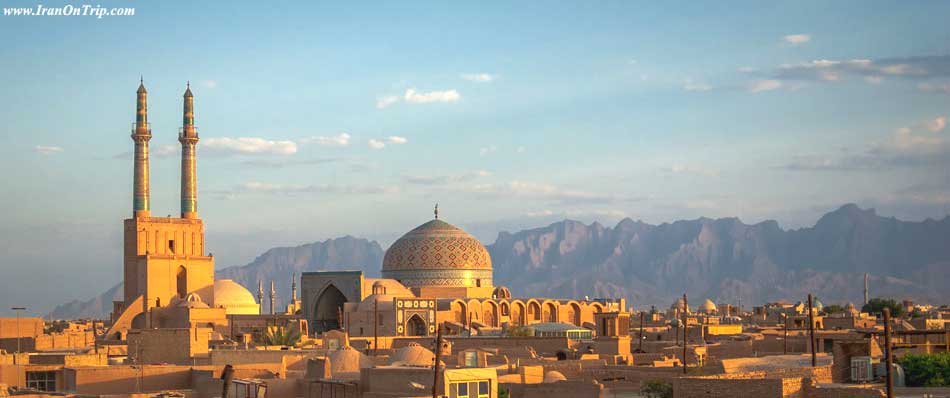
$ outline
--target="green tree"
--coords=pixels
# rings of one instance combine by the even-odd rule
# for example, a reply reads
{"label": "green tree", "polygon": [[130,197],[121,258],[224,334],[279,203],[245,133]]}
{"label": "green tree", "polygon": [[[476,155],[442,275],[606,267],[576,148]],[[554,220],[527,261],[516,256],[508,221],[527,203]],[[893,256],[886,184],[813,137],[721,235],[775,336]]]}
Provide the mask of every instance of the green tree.
{"label": "green tree", "polygon": [[890,308],[891,316],[894,317],[900,317],[903,313],[903,307],[893,299],[874,298],[869,300],[869,302],[862,307],[862,312],[872,313],[873,314],[882,313],[884,308]]}
{"label": "green tree", "polygon": [[649,398],[673,398],[673,389],[672,384],[661,380],[647,380],[643,382],[640,390],[641,394]]}
{"label": "green tree", "polygon": [[821,312],[824,315],[829,315],[831,314],[845,312],[846,308],[842,306],[837,304],[833,304],[831,305],[825,306]]}
{"label": "green tree", "polygon": [[507,336],[516,337],[529,337],[534,335],[534,329],[526,326],[515,326],[507,329],[506,334]]}
{"label": "green tree", "polygon": [[932,354],[908,354],[902,357],[898,362],[904,369],[907,386],[916,387],[946,387],[950,386],[950,353],[936,353]]}
{"label": "green tree", "polygon": [[292,346],[300,341],[300,334],[294,329],[288,329],[282,326],[269,326],[263,336],[264,343],[267,345]]}

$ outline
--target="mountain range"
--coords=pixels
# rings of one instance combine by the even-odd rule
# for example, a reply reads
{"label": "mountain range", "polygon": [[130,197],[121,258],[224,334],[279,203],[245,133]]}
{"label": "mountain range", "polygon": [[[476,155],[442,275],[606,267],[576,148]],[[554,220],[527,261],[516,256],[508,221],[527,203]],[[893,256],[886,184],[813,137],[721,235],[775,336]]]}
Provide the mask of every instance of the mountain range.
{"label": "mountain range", "polygon": [[[863,295],[863,273],[869,273],[871,296],[944,303],[950,299],[950,218],[912,222],[877,215],[874,209],[862,209],[850,203],[822,216],[813,227],[784,230],[774,220],[748,225],[735,218],[702,218],[654,225],[626,218],[613,227],[567,220],[515,233],[501,232],[487,248],[493,261],[495,284],[508,286],[516,297],[625,297],[632,306],[653,305],[664,308],[686,292],[690,298],[742,304],[745,308],[771,300],[797,301],[812,292],[826,303],[861,302]],[[294,247],[271,248],[247,265],[220,269],[216,277],[232,279],[256,293],[258,281],[277,280],[279,304],[289,299],[292,274],[306,271],[352,269],[364,270],[368,276],[378,276],[384,252],[377,242],[348,236]],[[59,305],[52,313],[53,318],[105,317],[121,290],[117,285],[96,298]]]}

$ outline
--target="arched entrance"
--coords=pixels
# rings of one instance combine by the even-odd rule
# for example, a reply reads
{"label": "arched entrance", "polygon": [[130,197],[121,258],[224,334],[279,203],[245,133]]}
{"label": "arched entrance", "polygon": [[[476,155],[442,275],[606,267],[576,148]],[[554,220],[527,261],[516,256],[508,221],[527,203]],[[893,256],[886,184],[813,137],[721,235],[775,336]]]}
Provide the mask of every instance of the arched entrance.
{"label": "arched entrance", "polygon": [[540,305],[536,302],[529,302],[527,311],[528,313],[528,318],[532,323],[536,323],[541,321],[541,310]]}
{"label": "arched entrance", "polygon": [[316,301],[314,312],[314,323],[313,328],[316,335],[331,330],[340,329],[342,319],[340,319],[342,312],[343,305],[347,300],[345,296],[332,284],[325,288]]}
{"label": "arched entrance", "polygon": [[557,308],[554,304],[549,302],[550,303],[545,303],[543,311],[543,322],[557,322]]}
{"label": "arched entrance", "polygon": [[467,312],[467,307],[464,302],[456,301],[451,304],[451,309],[453,313],[455,321],[461,324],[466,324],[467,322],[466,316]]}
{"label": "arched entrance", "polygon": [[185,298],[188,292],[187,289],[187,270],[183,265],[178,268],[176,278],[176,292],[179,298]]}
{"label": "arched entrance", "polygon": [[408,336],[428,336],[428,331],[425,322],[418,314],[415,314],[407,320],[406,325],[406,332]]}
{"label": "arched entrance", "polygon": [[515,302],[511,307],[511,319],[513,324],[519,326],[525,325],[525,308],[523,303],[519,302]]}
{"label": "arched entrance", "polygon": [[581,310],[579,305],[575,303],[571,303],[569,307],[568,314],[568,318],[570,322],[577,326],[581,326]]}

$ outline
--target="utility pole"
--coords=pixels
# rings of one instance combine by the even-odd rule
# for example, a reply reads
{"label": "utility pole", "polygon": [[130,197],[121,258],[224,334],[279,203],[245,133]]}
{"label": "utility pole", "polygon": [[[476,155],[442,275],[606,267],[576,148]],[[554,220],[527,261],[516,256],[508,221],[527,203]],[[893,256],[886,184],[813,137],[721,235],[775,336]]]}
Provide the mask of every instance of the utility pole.
{"label": "utility pole", "polygon": [[683,298],[684,305],[683,324],[683,373],[686,374],[687,372],[687,352],[688,330],[688,313],[689,311],[687,297],[686,293],[684,293]]}
{"label": "utility pole", "polygon": [[883,310],[884,324],[884,332],[886,364],[886,394],[887,398],[893,398],[893,378],[892,369],[893,365],[891,340],[890,309],[886,306]]}
{"label": "utility pole", "polygon": [[439,383],[439,366],[441,350],[442,328],[438,326],[434,350],[435,350],[434,367],[433,365],[434,371],[432,391],[432,398],[438,398],[437,392],[437,388]]}
{"label": "utility pole", "polygon": [[811,349],[811,359],[812,367],[817,367],[816,349],[815,345],[814,328],[813,308],[812,306],[813,300],[811,294],[808,294],[808,319],[809,337],[809,341]]}
{"label": "utility pole", "polygon": [[642,345],[644,338],[644,321],[645,311],[641,311],[640,316],[640,327],[639,336],[638,351],[642,352]]}
{"label": "utility pole", "polygon": [[[19,354],[21,351],[21,347],[20,324],[20,315],[21,311],[25,311],[27,309],[24,307],[13,307],[10,309],[16,312],[16,320],[17,342],[17,349],[16,354]],[[16,361],[16,356],[15,359]]]}
{"label": "utility pole", "polygon": [[788,353],[788,329],[787,314],[784,313],[782,314],[783,322],[784,337],[783,342],[783,355],[787,355]]}
{"label": "utility pole", "polygon": [[374,316],[373,314],[374,322],[374,327],[373,331],[374,335],[374,343],[373,345],[374,349],[373,354],[375,357],[378,353],[378,326],[379,322],[378,315],[378,297],[374,299]]}

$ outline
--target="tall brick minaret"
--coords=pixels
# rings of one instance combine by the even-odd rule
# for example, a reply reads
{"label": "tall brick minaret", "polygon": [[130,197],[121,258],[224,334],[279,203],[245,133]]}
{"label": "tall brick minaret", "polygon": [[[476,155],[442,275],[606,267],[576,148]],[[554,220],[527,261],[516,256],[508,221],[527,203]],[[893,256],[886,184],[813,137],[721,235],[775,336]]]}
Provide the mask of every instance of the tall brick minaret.
{"label": "tall brick minaret", "polygon": [[197,219],[197,192],[196,159],[196,145],[199,139],[196,127],[194,121],[194,99],[189,83],[184,94],[183,123],[179,136],[179,141],[182,145],[181,160],[181,218],[190,219]]}
{"label": "tall brick minaret", "polygon": [[152,136],[147,117],[147,92],[144,86],[144,82],[141,78],[137,93],[136,123],[131,135],[134,144],[133,213],[133,218],[150,217],[149,191],[149,174],[148,143]]}

